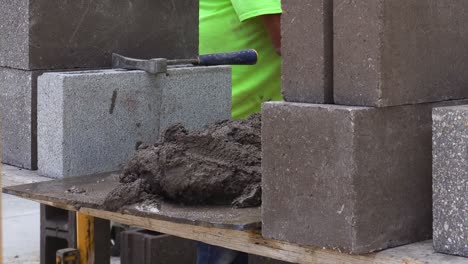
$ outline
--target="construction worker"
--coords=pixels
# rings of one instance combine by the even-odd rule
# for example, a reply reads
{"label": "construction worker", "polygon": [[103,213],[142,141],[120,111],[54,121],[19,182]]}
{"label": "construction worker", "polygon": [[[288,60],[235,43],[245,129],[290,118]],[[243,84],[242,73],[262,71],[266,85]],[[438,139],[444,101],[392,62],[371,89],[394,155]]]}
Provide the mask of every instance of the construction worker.
{"label": "construction worker", "polygon": [[[247,49],[256,49],[259,55],[258,63],[254,66],[232,66],[232,119],[239,119],[245,118],[261,110],[261,104],[266,101],[273,101],[282,100],[280,76],[281,67],[280,52],[281,47],[280,24],[282,10],[280,0],[200,0],[199,49],[200,54],[236,51]],[[248,264],[247,254],[205,244],[200,242],[198,246],[197,264]]]}
{"label": "construction worker", "polygon": [[256,49],[260,57],[256,66],[232,66],[232,118],[237,119],[245,118],[253,113],[260,112],[262,102],[281,100],[280,75],[281,66],[280,53],[281,44],[280,29],[280,22],[282,10],[280,0],[200,0],[199,49],[200,54],[234,51],[246,49]]}

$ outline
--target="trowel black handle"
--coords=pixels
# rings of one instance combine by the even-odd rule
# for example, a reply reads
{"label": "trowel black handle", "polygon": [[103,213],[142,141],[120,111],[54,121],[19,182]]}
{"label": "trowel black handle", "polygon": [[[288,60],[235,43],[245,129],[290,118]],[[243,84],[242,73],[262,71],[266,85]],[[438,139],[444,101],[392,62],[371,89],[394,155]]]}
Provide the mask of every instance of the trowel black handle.
{"label": "trowel black handle", "polygon": [[220,53],[212,54],[200,55],[198,59],[198,65],[203,66],[227,65],[252,65],[256,64],[258,59],[258,55],[257,51],[253,49],[245,50],[234,52]]}

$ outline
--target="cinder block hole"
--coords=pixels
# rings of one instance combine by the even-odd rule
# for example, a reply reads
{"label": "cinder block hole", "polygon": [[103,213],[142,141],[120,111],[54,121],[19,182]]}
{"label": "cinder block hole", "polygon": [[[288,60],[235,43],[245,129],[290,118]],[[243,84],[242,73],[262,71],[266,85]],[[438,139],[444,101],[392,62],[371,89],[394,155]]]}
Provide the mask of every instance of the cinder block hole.
{"label": "cinder block hole", "polygon": [[59,223],[67,223],[69,220],[69,211],[57,208],[56,207],[46,206],[45,209],[45,215],[46,221],[51,221]]}
{"label": "cinder block hole", "polygon": [[68,243],[66,239],[64,239],[53,237],[46,237],[45,242],[45,252],[45,263],[49,264],[50,263],[55,263],[55,259],[56,253],[57,250],[67,248],[69,247]]}
{"label": "cinder block hole", "polygon": [[138,230],[138,232],[146,235],[159,236],[164,235],[164,234],[157,232],[149,230]]}

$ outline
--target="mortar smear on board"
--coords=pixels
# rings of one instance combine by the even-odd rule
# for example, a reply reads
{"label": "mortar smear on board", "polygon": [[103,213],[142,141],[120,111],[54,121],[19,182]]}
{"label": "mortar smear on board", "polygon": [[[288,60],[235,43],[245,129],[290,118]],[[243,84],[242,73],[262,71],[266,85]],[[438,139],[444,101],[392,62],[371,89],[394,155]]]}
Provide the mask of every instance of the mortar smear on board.
{"label": "mortar smear on board", "polygon": [[235,207],[247,207],[260,206],[261,202],[261,118],[260,114],[254,114],[248,120],[224,121],[212,125],[202,131],[188,131],[181,125],[175,125],[168,128],[164,133],[161,141],[152,146],[142,146],[126,166],[120,178],[121,184],[108,195],[103,205],[107,210],[118,210],[123,206],[151,199],[155,197],[187,205],[231,205]]}

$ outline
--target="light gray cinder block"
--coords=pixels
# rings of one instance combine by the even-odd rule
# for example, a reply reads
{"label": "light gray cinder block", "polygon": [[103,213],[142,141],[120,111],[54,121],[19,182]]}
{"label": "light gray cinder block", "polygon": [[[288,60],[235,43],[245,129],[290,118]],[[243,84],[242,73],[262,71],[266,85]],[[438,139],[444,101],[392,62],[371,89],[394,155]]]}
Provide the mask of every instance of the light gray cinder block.
{"label": "light gray cinder block", "polygon": [[283,96],[286,101],[297,102],[320,103],[333,103],[333,98],[332,88],[333,82],[333,74],[332,70],[333,64],[333,26],[332,21],[333,13],[332,9],[333,7],[332,0],[291,0],[282,2],[283,13],[282,18],[282,90]]}
{"label": "light gray cinder block", "polygon": [[190,129],[200,128],[210,123],[230,118],[231,107],[231,69],[227,66],[220,67],[190,67],[169,69],[167,73],[154,75],[141,71],[107,70],[75,72],[71,73],[47,73],[39,78],[38,107],[38,150],[39,174],[56,178],[69,177],[114,171],[122,169],[140,143],[153,143],[157,141],[161,131],[173,123],[181,123]]}
{"label": "light gray cinder block", "polygon": [[468,38],[468,1],[462,0],[334,0],[334,100],[336,104],[383,107],[468,98],[468,54],[465,49]]}
{"label": "light gray cinder block", "polygon": [[439,252],[463,256],[468,257],[468,105],[453,107],[444,107],[433,109],[433,241],[435,250]]}
{"label": "light gray cinder block", "polygon": [[159,57],[172,58],[187,58],[196,56],[198,52],[198,1],[173,0],[175,1],[121,0],[70,1],[54,0],[10,0],[2,2],[0,10],[0,66],[30,70],[41,69],[60,69],[110,67],[111,63],[111,53],[116,52],[130,57],[149,58]]}
{"label": "light gray cinder block", "polygon": [[[263,108],[262,147],[263,191],[262,204],[262,233],[266,237],[302,244],[337,249],[352,253],[365,253],[413,242],[429,239],[432,233],[431,128],[431,108],[441,104],[425,104],[383,108],[358,107],[331,105],[320,105],[278,102],[265,103]],[[466,103],[466,100],[447,103],[451,105]]]}
{"label": "light gray cinder block", "polygon": [[37,113],[36,111],[37,77],[42,73],[38,71],[27,71],[5,68],[0,68],[0,104],[1,122],[0,129],[2,152],[2,162],[8,164],[27,169],[37,169],[37,143],[36,139]]}

